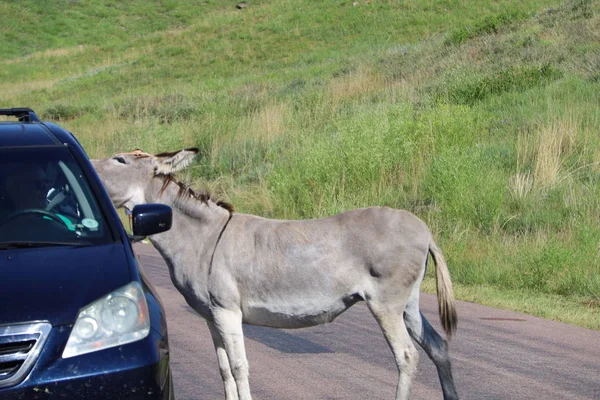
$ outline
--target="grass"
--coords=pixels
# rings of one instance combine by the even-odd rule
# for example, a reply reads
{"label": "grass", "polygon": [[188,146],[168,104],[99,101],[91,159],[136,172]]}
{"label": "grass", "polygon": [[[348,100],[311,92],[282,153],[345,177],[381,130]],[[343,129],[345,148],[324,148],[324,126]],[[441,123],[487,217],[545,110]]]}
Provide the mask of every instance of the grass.
{"label": "grass", "polygon": [[236,205],[237,210],[277,218],[315,218],[370,204],[410,209],[428,223],[447,257],[458,297],[599,330],[600,239],[600,4],[588,0],[510,2],[438,1],[377,2],[373,1],[258,1],[239,11],[233,1],[84,2],[32,1],[0,3],[0,12],[9,18],[0,28],[0,75],[1,107],[28,106],[75,132],[93,158],[135,148],[156,152],[195,146],[202,151],[187,177]]}
{"label": "grass", "polygon": [[505,27],[527,19],[533,15],[531,14],[519,9],[510,9],[510,10],[491,15],[486,16],[482,19],[478,20],[471,24],[466,24],[454,29],[448,33],[445,43],[447,45],[459,45],[467,40],[483,35],[495,33],[499,33],[501,29]]}

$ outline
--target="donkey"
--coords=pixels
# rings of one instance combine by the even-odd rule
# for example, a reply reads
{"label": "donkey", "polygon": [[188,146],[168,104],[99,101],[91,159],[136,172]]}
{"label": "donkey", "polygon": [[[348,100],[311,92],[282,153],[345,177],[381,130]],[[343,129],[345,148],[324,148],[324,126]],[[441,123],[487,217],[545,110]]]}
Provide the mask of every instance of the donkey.
{"label": "donkey", "polygon": [[206,193],[196,193],[173,176],[192,162],[199,149],[186,149],[176,152],[151,155],[138,151],[118,154],[113,157],[92,162],[115,206],[132,208],[139,204],[158,202],[171,206],[173,210],[172,230],[152,236],[150,240],[165,260],[173,283],[191,307],[206,319],[214,344],[227,400],[250,400],[251,396],[248,378],[249,372],[242,327],[242,323],[280,328],[300,328],[330,322],[358,301],[364,301],[379,324],[393,354],[399,373],[396,400],[408,400],[412,378],[418,364],[418,353],[410,338],[422,347],[437,367],[444,399],[458,399],[452,375],[447,343],[432,327],[419,310],[419,290],[430,253],[436,266],[437,293],[441,323],[448,339],[456,331],[457,319],[450,275],[442,254],[425,223],[409,212],[383,207],[361,208],[322,219],[306,220],[275,220],[234,212],[229,204],[215,201]]}

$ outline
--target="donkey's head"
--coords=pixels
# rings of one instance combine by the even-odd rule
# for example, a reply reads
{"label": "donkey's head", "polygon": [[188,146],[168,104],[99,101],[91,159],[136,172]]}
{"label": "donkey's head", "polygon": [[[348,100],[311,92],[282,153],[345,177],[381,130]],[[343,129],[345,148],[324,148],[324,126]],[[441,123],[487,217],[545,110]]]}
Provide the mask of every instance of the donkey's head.
{"label": "donkey's head", "polygon": [[90,160],[102,181],[112,201],[116,208],[125,206],[131,209],[136,205],[149,202],[148,196],[157,196],[159,187],[164,182],[164,178],[183,169],[191,163],[198,152],[195,147],[174,152],[152,155],[139,150],[126,153],[121,153],[109,158],[104,159]]}

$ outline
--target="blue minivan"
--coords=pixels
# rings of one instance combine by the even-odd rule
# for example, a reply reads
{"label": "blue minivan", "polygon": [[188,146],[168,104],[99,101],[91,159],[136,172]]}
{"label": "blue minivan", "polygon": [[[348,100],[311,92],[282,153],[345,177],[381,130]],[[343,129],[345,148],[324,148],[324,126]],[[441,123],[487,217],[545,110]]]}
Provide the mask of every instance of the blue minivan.
{"label": "blue minivan", "polygon": [[[56,124],[41,121],[30,108],[0,109],[0,399],[173,399],[173,392],[165,311],[158,296],[146,277],[132,249],[131,240],[81,145],[73,135]],[[171,211],[166,205],[150,204],[132,209],[133,235],[142,237],[170,229]]]}

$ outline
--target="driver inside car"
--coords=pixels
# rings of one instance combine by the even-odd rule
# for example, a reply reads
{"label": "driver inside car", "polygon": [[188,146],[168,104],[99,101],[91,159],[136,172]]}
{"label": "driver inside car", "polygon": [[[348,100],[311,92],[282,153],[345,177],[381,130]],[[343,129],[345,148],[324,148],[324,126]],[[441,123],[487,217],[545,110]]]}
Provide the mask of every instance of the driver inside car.
{"label": "driver inside car", "polygon": [[[25,163],[4,169],[0,178],[0,220],[10,219],[19,212],[29,210],[38,210],[49,211],[47,197],[48,193],[52,186],[51,182],[44,168],[36,164]],[[52,213],[60,219],[69,230],[74,231],[75,227],[71,220],[60,214]],[[46,215],[45,219],[52,219]]]}

